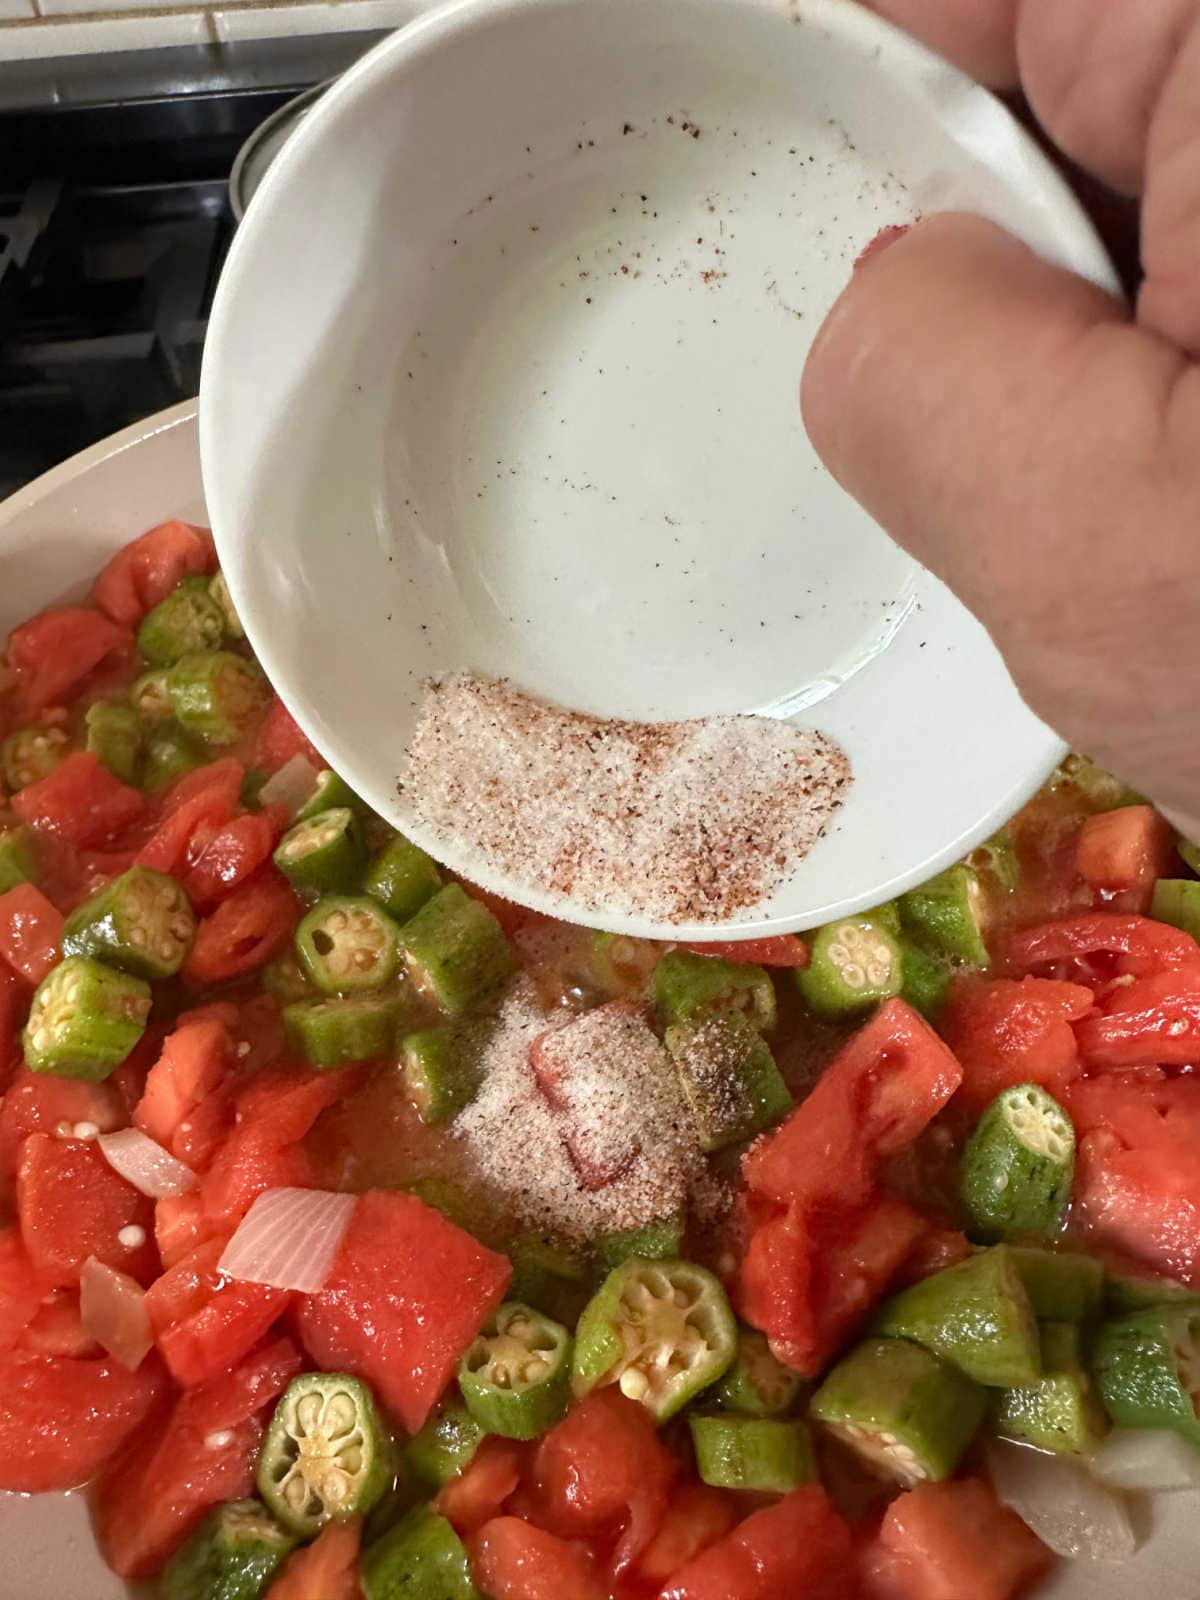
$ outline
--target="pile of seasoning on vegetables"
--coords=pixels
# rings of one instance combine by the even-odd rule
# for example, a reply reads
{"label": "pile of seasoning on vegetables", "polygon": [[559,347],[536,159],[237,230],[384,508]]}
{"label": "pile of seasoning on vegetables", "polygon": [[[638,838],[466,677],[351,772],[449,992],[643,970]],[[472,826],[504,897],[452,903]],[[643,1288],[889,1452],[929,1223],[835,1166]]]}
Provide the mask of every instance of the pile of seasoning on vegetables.
{"label": "pile of seasoning on vegetables", "polygon": [[50,609],[12,631],[1,699],[5,799],[0,831],[0,1488],[31,1493],[87,1486],[100,1547],[113,1570],[171,1600],[812,1600],[1019,1600],[1063,1558],[1120,1562],[1137,1548],[1135,1497],[1200,1486],[1200,851],[1116,780],[1075,756],[1005,830],[919,890],[803,936],[687,947],[593,933],[521,910],[445,874],[329,771],[272,692],[249,651],[204,530],[169,522],[114,556],[83,605]]}

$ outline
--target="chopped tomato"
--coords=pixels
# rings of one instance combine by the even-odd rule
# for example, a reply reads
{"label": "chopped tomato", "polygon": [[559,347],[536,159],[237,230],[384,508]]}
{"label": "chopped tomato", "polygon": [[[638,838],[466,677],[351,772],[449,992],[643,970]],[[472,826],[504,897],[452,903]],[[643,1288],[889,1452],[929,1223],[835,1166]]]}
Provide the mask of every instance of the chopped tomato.
{"label": "chopped tomato", "polygon": [[[358,1553],[362,1526],[356,1521],[333,1521],[325,1527],[314,1542],[295,1551],[266,1592],[266,1600],[360,1600]],[[569,1600],[565,1595],[557,1600]]]}
{"label": "chopped tomato", "polygon": [[242,1123],[234,1126],[201,1181],[199,1192],[204,1221],[204,1238],[220,1232],[231,1233],[260,1193],[278,1187],[313,1187],[312,1167],[300,1144],[281,1141],[274,1129],[266,1122]]}
{"label": "chopped tomato", "polygon": [[683,942],[681,947],[699,954],[721,958],[732,963],[743,963],[782,968],[803,968],[810,963],[810,951],[804,941],[793,933],[777,936],[739,941]]}
{"label": "chopped tomato", "polygon": [[0,1093],[6,1085],[6,1073],[16,1048],[16,1037],[28,1003],[28,991],[26,986],[12,971],[0,966]]}
{"label": "chopped tomato", "polygon": [[158,1348],[174,1378],[185,1387],[201,1383],[236,1365],[286,1310],[292,1299],[288,1292],[263,1285],[227,1279],[218,1272],[217,1265],[227,1241],[220,1236],[198,1247],[157,1279],[146,1292],[146,1308]]}
{"label": "chopped tomato", "polygon": [[677,1471],[676,1462],[665,1447],[647,1410],[610,1385],[594,1391],[541,1439],[535,1460],[534,1477],[538,1499],[539,1521],[562,1537],[619,1537],[613,1563],[618,1575],[640,1555],[661,1526]]}
{"label": "chopped tomato", "polygon": [[1114,988],[1104,996],[1102,1014],[1089,1015],[1074,1030],[1080,1053],[1089,1069],[1119,1069],[1159,1065],[1187,1066],[1200,1061],[1200,968],[1183,968],[1139,978]]}
{"label": "chopped tomato", "polygon": [[12,809],[21,820],[56,833],[78,846],[101,846],[143,818],[148,805],[141,792],[118,781],[92,752],[80,751],[71,754],[47,776],[28,785],[11,798]]}
{"label": "chopped tomato", "polygon": [[11,1349],[37,1313],[45,1292],[44,1286],[38,1281],[17,1229],[11,1225],[0,1228],[0,1352]]}
{"label": "chopped tomato", "polygon": [[989,1487],[976,1479],[923,1485],[898,1497],[887,1509],[875,1544],[866,1557],[868,1592],[880,1600],[1006,1600],[1016,1600],[1055,1565],[1050,1552],[1014,1511],[1002,1505]]}
{"label": "chopped tomato", "polygon": [[109,618],[128,627],[135,626],[148,611],[166,597],[183,577],[215,571],[216,557],[210,532],[177,520],[157,525],[118,551],[103,569],[92,586],[91,598]]}
{"label": "chopped tomato", "polygon": [[888,1002],[852,1037],[825,1070],[811,1093],[775,1132],[756,1142],[743,1161],[743,1173],[749,1187],[779,1204],[836,1200],[853,1205],[867,1201],[879,1161],[911,1143],[957,1090],[963,1073],[950,1051],[914,1009],[898,998]]}
{"label": "chopped tomato", "polygon": [[183,880],[185,888],[193,904],[201,911],[210,910],[253,874],[267,861],[287,826],[288,814],[284,807],[272,804],[255,813],[247,813],[234,818],[216,831],[200,851]]}
{"label": "chopped tomato", "polygon": [[458,1361],[504,1293],[511,1276],[511,1264],[410,1194],[373,1190],[360,1198],[323,1292],[304,1298],[296,1315],[302,1341],[321,1368],[353,1371],[370,1383],[411,1433],[421,1426],[452,1375]]}
{"label": "chopped tomato", "polygon": [[[224,1022],[214,1017],[185,1017],[163,1042],[160,1054],[150,1069],[143,1094],[134,1113],[135,1125],[196,1170],[202,1170],[211,1159],[226,1121],[224,1114],[218,1127],[203,1131],[214,1136],[210,1149],[207,1140],[197,1140],[188,1121],[206,1108],[230,1072],[235,1060],[233,1038]],[[224,1113],[226,1108],[218,1102],[218,1109]]]}
{"label": "chopped tomato", "polygon": [[232,757],[224,757],[186,774],[169,789],[163,801],[161,818],[154,833],[138,852],[137,860],[139,864],[179,876],[186,870],[188,849],[194,834],[205,827],[218,828],[236,814],[245,770],[243,765]]}
{"label": "chopped tomato", "polygon": [[659,1529],[633,1565],[631,1576],[637,1581],[653,1585],[657,1589],[674,1573],[726,1534],[738,1518],[732,1497],[700,1483],[686,1482],[677,1488],[671,1498]]}
{"label": "chopped tomato", "polygon": [[32,883],[21,883],[0,896],[0,955],[13,971],[32,985],[38,985],[57,962],[64,920],[63,916]]}
{"label": "chopped tomato", "polygon": [[86,1360],[11,1352],[0,1356],[0,1390],[5,1398],[0,1410],[0,1490],[35,1493],[70,1489],[90,1479],[141,1423],[167,1386],[161,1367],[151,1359],[133,1373],[110,1359]]}
{"label": "chopped tomato", "polygon": [[299,918],[300,906],[287,880],[273,866],[264,867],[231,893],[198,927],[192,948],[183,968],[185,978],[196,985],[208,985],[244,975],[259,968],[289,940]]}
{"label": "chopped tomato", "polygon": [[289,1339],[279,1339],[254,1351],[237,1369],[185,1392],[165,1414],[155,1415],[105,1471],[96,1488],[97,1537],[107,1562],[122,1577],[135,1579],[153,1576],[214,1504],[253,1495],[257,1459],[266,1422],[266,1410],[303,1366],[298,1352]]}
{"label": "chopped tomato", "polygon": [[1146,917],[1112,912],[1096,912],[1045,924],[1015,934],[1006,942],[1004,952],[1008,964],[1019,973],[1051,968],[1048,975],[1090,984],[1104,984],[1115,974],[1148,975],[1168,969],[1200,965],[1200,946],[1189,934]]}
{"label": "chopped tomato", "polygon": [[492,1600],[606,1600],[606,1590],[597,1577],[593,1561],[583,1547],[569,1543],[516,1517],[498,1517],[484,1526],[471,1546],[475,1578]]}
{"label": "chopped tomato", "polygon": [[1175,834],[1169,824],[1149,804],[1123,807],[1086,818],[1081,829],[1077,847],[1077,865],[1081,876],[1097,890],[1126,893],[1133,896],[1140,910],[1148,910],[1155,882],[1169,873],[1175,854]]}
{"label": "chopped tomato", "polygon": [[44,1356],[87,1357],[102,1354],[93,1336],[83,1325],[79,1292],[74,1289],[58,1288],[46,1295],[41,1305],[21,1336],[19,1348]]}
{"label": "chopped tomato", "polygon": [[515,1440],[493,1436],[484,1439],[465,1469],[447,1482],[439,1492],[434,1503],[438,1512],[449,1520],[462,1537],[467,1537],[501,1514],[506,1503],[517,1489],[530,1448]]}
{"label": "chopped tomato", "polygon": [[1039,978],[993,979],[965,976],[953,981],[940,1020],[941,1030],[962,1065],[961,1103],[973,1111],[981,1111],[999,1092],[1023,1082],[1037,1082],[1058,1098],[1081,1070],[1073,1023],[1086,1016],[1093,1006],[1093,993],[1082,985]]}
{"label": "chopped tomato", "polygon": [[259,730],[255,751],[255,765],[273,774],[296,754],[302,755],[318,770],[324,769],[327,763],[306,737],[280,698],[275,695]]}
{"label": "chopped tomato", "polygon": [[132,659],[135,651],[131,634],[98,611],[83,607],[58,607],[42,612],[18,627],[8,636],[7,661],[18,673],[18,697],[22,715],[34,719],[48,707],[61,705],[103,660],[118,653]]}
{"label": "chopped tomato", "polygon": [[802,1597],[806,1600],[830,1600],[845,1593],[846,1574],[851,1550],[851,1533],[820,1487],[808,1487],[792,1492],[777,1503],[750,1515],[727,1535],[684,1566],[664,1586],[660,1600],[760,1600],[779,1600],[783,1595]]}
{"label": "chopped tomato", "polygon": [[247,1081],[237,1096],[237,1114],[243,1124],[260,1124],[280,1146],[302,1140],[311,1130],[321,1113],[348,1094],[362,1082],[362,1073],[356,1066],[331,1071],[298,1073],[284,1068],[262,1072]]}
{"label": "chopped tomato", "polygon": [[91,1082],[34,1073],[23,1065],[18,1067],[0,1105],[0,1180],[15,1174],[21,1142],[35,1132],[70,1134],[77,1124],[92,1124],[100,1132],[113,1131],[125,1125],[127,1120],[120,1095],[111,1082]]}
{"label": "chopped tomato", "polygon": [[[34,1133],[23,1142],[17,1176],[18,1211],[23,1241],[37,1273],[47,1284],[75,1286],[82,1264],[90,1255],[146,1284],[154,1275],[158,1264],[152,1236],[153,1204],[114,1171],[95,1143]],[[140,1230],[142,1241],[124,1245],[118,1236],[127,1228]]]}

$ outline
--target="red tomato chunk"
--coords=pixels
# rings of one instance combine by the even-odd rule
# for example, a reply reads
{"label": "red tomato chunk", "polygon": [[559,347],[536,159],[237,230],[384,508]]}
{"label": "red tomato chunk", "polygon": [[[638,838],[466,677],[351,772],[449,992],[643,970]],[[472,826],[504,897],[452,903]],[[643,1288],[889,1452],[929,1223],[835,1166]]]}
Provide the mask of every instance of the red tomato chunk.
{"label": "red tomato chunk", "polygon": [[899,1497],[887,1508],[876,1544],[866,1559],[868,1595],[877,1600],[1014,1600],[1048,1572],[1054,1561],[1049,1551],[1013,1512],[1000,1504],[988,1486],[976,1480],[924,1485]]}
{"label": "red tomato chunk", "polygon": [[803,1596],[805,1600],[831,1600],[844,1595],[851,1550],[851,1533],[820,1487],[798,1489],[773,1505],[750,1515],[731,1532],[678,1571],[662,1589],[662,1600],[776,1600],[785,1595]]}
{"label": "red tomato chunk", "polygon": [[499,1517],[485,1525],[472,1546],[474,1568],[478,1583],[493,1600],[606,1600],[606,1594],[587,1551],[514,1517]]}
{"label": "red tomato chunk", "polygon": [[37,1273],[48,1284],[76,1285],[83,1262],[91,1256],[147,1284],[157,1271],[157,1257],[153,1241],[153,1204],[116,1173],[93,1142],[34,1133],[22,1145],[17,1184],[18,1208],[23,1239]]}
{"label": "red tomato chunk", "polygon": [[128,627],[136,625],[147,612],[165,598],[182,578],[215,570],[217,559],[209,531],[180,521],[169,521],[152,528],[116,553],[98,576],[92,588],[92,598],[106,616]]}
{"label": "red tomato chunk", "polygon": [[148,806],[142,793],[118,781],[91,752],[79,751],[68,756],[51,774],[22,788],[12,798],[12,809],[22,821],[58,834],[78,846],[99,846],[111,841],[141,819]]}
{"label": "red tomato chunk", "polygon": [[36,986],[58,962],[64,917],[34,885],[26,883],[17,886],[0,896],[0,954],[15,974]]}

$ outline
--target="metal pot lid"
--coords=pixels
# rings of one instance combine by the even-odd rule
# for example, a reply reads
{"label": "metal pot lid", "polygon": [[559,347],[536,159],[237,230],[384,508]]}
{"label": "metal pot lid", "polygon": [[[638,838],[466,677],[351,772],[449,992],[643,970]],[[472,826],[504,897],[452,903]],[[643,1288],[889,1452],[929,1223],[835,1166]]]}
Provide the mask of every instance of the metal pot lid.
{"label": "metal pot lid", "polygon": [[239,150],[229,176],[229,196],[234,215],[239,223],[271,163],[312,106],[335,80],[331,78],[305,91],[284,104],[254,130]]}

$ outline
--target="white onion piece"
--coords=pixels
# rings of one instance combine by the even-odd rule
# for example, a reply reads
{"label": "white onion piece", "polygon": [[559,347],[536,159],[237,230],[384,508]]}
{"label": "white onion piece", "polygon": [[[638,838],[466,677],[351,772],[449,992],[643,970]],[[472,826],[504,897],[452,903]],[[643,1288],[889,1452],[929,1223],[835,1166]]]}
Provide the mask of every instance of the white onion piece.
{"label": "white onion piece", "polygon": [[1175,1432],[1168,1430],[1139,1430],[1115,1429],[1089,1461],[1091,1473],[1112,1488],[1136,1492],[1168,1492],[1200,1487],[1200,1451]]}
{"label": "white onion piece", "polygon": [[282,804],[292,818],[314,792],[319,772],[303,754],[296,753],[265,781],[259,793],[259,801],[264,804]]}
{"label": "white onion piece", "polygon": [[80,1316],[84,1332],[131,1372],[139,1367],[152,1346],[153,1339],[143,1288],[132,1278],[90,1256],[83,1265],[80,1276]]}
{"label": "white onion piece", "polygon": [[258,1197],[232,1237],[218,1263],[218,1270],[230,1277],[305,1293],[317,1293],[323,1288],[356,1204],[356,1196],[317,1190],[285,1188],[266,1191]]}
{"label": "white onion piece", "polygon": [[1097,1481],[1078,1461],[998,1441],[988,1448],[988,1462],[998,1497],[1011,1507],[1051,1550],[1060,1556],[1105,1564],[1118,1564],[1128,1561],[1136,1551],[1137,1541],[1124,1497]]}
{"label": "white onion piece", "polygon": [[194,1172],[139,1129],[129,1128],[117,1132],[101,1134],[97,1141],[102,1152],[112,1167],[128,1182],[146,1196],[156,1199],[183,1194],[194,1188],[198,1180]]}

